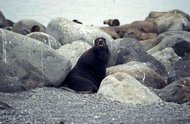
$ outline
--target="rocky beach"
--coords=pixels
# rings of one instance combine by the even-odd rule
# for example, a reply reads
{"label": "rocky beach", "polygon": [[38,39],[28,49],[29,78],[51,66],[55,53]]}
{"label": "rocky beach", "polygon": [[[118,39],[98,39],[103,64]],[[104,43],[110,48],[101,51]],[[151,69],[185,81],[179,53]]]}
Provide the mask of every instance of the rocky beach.
{"label": "rocky beach", "polygon": [[[105,26],[87,25],[81,24],[80,20],[75,21],[60,17],[52,19],[46,26],[34,19],[24,19],[14,22],[9,19],[0,11],[0,103],[0,123],[53,123],[57,124],[94,123],[126,124],[130,123],[141,124],[152,124],[156,123],[163,124],[186,124],[190,123],[190,64],[190,17],[188,13],[176,9],[170,11],[160,12],[154,11],[150,12],[144,20],[137,20],[131,23],[122,24],[116,19],[109,19],[104,21]],[[80,94],[63,90],[60,86],[68,74],[75,65],[82,54],[94,45],[94,40],[100,37],[104,37],[110,53],[110,55],[106,70],[106,76],[101,82],[98,92],[94,94]]]}

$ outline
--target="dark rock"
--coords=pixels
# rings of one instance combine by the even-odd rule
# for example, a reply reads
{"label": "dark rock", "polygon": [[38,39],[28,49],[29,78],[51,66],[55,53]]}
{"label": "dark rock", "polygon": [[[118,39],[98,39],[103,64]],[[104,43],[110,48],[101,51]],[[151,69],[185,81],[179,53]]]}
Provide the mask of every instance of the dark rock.
{"label": "dark rock", "polygon": [[179,79],[183,77],[190,77],[190,54],[187,54],[187,55],[181,58],[181,59],[176,62],[175,61],[174,68],[174,69],[176,76],[176,77],[174,78]]}
{"label": "dark rock", "polygon": [[182,58],[178,56],[177,56],[173,49],[170,47],[168,47],[164,49],[153,54],[152,55],[152,56],[161,62],[165,67],[167,71],[169,77],[168,79],[168,83],[171,83],[173,79],[171,79],[175,77],[175,75],[174,66],[173,66],[175,63],[176,62],[180,59]]}
{"label": "dark rock", "polygon": [[183,78],[172,83],[168,85],[164,88],[159,91],[159,96],[164,100],[168,102],[174,102],[180,104],[188,102],[190,102],[190,77],[185,77],[187,78]]}
{"label": "dark rock", "polygon": [[13,25],[12,31],[25,35],[26,35],[32,32],[31,30],[33,27],[34,26],[39,26],[40,28],[40,30],[38,31],[42,32],[46,32],[46,27],[40,23],[35,20],[29,19],[24,19],[19,21]]}
{"label": "dark rock", "polygon": [[0,28],[7,27],[8,25],[8,23],[3,13],[0,11]]}
{"label": "dark rock", "polygon": [[2,74],[0,82],[1,91],[5,92],[18,91],[27,90],[31,88],[46,86],[57,86],[61,84],[70,70],[71,66],[70,62],[64,57],[57,53],[56,51],[45,44],[37,40],[9,31],[1,29],[0,30],[0,73]]}
{"label": "dark rock", "polygon": [[0,110],[4,109],[13,108],[11,107],[6,103],[2,101],[0,101]]}
{"label": "dark rock", "polygon": [[183,57],[187,54],[190,54],[190,43],[186,41],[182,41],[182,42],[177,43],[173,46],[172,47],[177,55],[181,57]]}
{"label": "dark rock", "polygon": [[[168,32],[160,34],[156,41],[157,45],[151,49],[147,51],[149,54],[153,54],[157,52],[158,51],[160,51],[168,47],[173,47],[175,50],[176,48],[176,53],[177,51],[179,54],[179,50],[177,50],[177,49],[181,48],[179,49],[186,49],[187,51],[187,48],[184,48],[185,45],[181,45],[177,47],[176,46],[176,44],[186,44],[190,43],[190,32],[184,31],[170,31],[172,32]],[[181,47],[183,46],[183,48]]]}
{"label": "dark rock", "polygon": [[13,27],[13,25],[16,24],[12,21],[8,19],[6,19],[9,26],[9,27]]}
{"label": "dark rock", "polygon": [[118,56],[116,61],[116,65],[126,63],[132,61],[139,61],[147,64],[148,66],[149,67],[162,76],[167,76],[167,73],[165,68],[163,64],[150,55],[146,53],[146,52],[142,46],[137,40],[129,38],[125,38],[123,39],[119,39],[115,41],[120,43],[118,51]]}

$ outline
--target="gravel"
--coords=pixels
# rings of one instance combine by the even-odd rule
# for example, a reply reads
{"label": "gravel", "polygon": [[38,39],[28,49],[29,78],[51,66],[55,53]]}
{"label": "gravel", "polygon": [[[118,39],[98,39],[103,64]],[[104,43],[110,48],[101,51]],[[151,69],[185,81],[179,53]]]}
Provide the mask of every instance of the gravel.
{"label": "gravel", "polygon": [[162,124],[185,124],[190,123],[190,106],[186,104],[181,105],[173,103],[160,102],[159,104],[145,105],[137,105],[135,106],[107,100],[105,98],[101,97],[96,94],[77,94],[65,91],[65,90],[54,88],[45,87],[47,88],[37,88],[29,91],[16,93],[0,93],[0,101],[7,103],[7,104],[13,108],[0,109],[0,124],[8,123],[9,124],[34,124],[93,124],[132,124],[153,124],[157,123]]}

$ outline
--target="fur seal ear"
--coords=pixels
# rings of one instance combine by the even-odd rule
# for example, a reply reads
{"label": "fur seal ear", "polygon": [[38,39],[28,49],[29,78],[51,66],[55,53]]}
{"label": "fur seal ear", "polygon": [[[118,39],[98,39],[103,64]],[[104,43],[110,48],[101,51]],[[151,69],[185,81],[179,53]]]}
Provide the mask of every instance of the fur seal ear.
{"label": "fur seal ear", "polygon": [[31,32],[39,32],[40,31],[40,27],[38,25],[34,25],[31,29]]}

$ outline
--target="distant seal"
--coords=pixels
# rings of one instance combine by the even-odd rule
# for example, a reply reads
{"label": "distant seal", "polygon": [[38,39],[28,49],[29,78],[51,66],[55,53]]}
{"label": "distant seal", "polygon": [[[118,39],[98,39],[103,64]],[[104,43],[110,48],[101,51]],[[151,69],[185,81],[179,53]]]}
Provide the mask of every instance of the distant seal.
{"label": "distant seal", "polygon": [[65,80],[62,84],[62,86],[65,86],[78,92],[79,91],[87,91],[92,93],[96,93],[98,91],[100,84],[102,80],[105,76],[106,72],[106,66],[108,62],[110,54],[106,43],[106,39],[102,37],[100,37],[95,40],[94,46],[82,54],[82,55],[79,59],[76,65],[69,73]]}
{"label": "distant seal", "polygon": [[83,24],[83,23],[79,21],[76,19],[75,19],[72,21],[79,24]]}
{"label": "distant seal", "polygon": [[120,24],[119,20],[117,19],[109,19],[104,21],[103,20],[103,24],[106,24],[110,26],[119,26]]}

